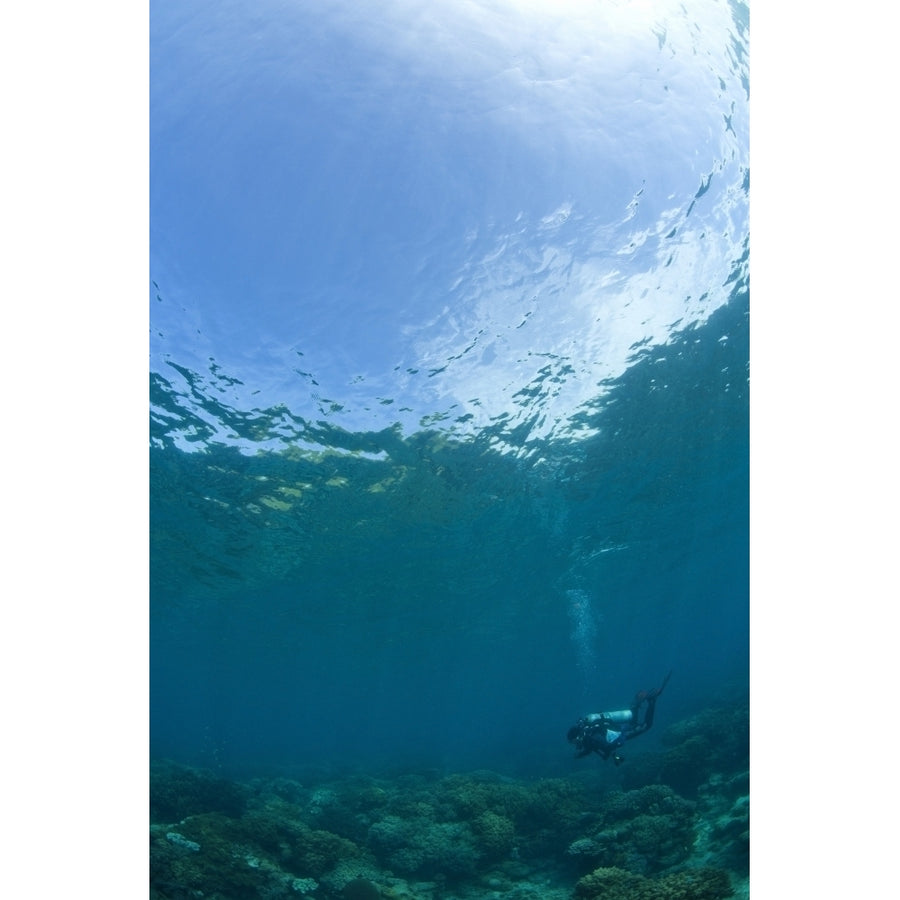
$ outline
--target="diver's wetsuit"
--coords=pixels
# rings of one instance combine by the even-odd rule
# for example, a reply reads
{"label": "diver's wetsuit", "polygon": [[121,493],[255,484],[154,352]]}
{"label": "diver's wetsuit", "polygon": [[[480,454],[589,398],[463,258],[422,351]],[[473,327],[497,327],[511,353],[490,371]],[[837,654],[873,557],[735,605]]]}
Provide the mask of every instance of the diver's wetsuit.
{"label": "diver's wetsuit", "polygon": [[[606,759],[627,741],[632,739],[647,731],[653,724],[656,701],[668,682],[671,672],[669,672],[658,689],[647,691],[640,691],[635,697],[630,709],[590,714],[581,718],[569,730],[567,736],[569,742],[575,745],[577,759],[594,752]],[[613,757],[617,766],[623,759],[616,752]],[[647,704],[642,719],[638,717],[643,704]]]}

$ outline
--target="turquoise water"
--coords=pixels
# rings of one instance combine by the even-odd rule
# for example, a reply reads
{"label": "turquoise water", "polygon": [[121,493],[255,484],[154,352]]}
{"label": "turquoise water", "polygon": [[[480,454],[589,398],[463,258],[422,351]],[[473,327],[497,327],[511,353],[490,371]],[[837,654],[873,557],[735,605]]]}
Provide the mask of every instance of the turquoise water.
{"label": "turquoise water", "polygon": [[462,440],[426,428],[405,438],[395,430],[357,434],[287,416],[283,408],[240,414],[209,395],[203,398],[204,417],[253,442],[283,432],[285,420],[299,439],[283,449],[247,453],[200,438],[196,452],[176,448],[167,428],[188,418],[198,395],[180,396],[162,373],[154,373],[155,416],[151,454],[152,734],[154,752],[185,760],[237,765],[317,759],[366,765],[401,758],[499,769],[566,764],[566,727],[586,709],[618,707],[674,669],[659,720],[697,710],[726,688],[746,692],[748,669],[748,284],[737,267],[729,302],[700,327],[687,330],[664,348],[642,349],[632,367],[580,416],[595,433],[586,438],[527,441],[520,445],[499,425]]}
{"label": "turquoise water", "polygon": [[[489,432],[456,441],[437,431],[353,433],[292,420],[305,446],[250,454],[209,443],[195,452],[178,449],[158,421],[151,456],[152,613],[151,643],[151,897],[173,900],[200,892],[213,897],[393,897],[434,900],[510,897],[535,900],[623,896],[721,898],[748,893],[748,296],[746,276],[737,276],[728,303],[702,327],[690,329],[662,351],[646,352],[584,417],[596,433],[588,438],[512,445]],[[651,731],[625,746],[621,768],[594,756],[576,760],[564,734],[584,712],[626,707],[637,688],[656,684],[672,668]],[[258,435],[284,418],[276,409],[241,418],[207,397],[203,408],[238,434]],[[184,416],[181,397],[159,376],[153,390],[159,408]]]}
{"label": "turquoise water", "polygon": [[[749,306],[748,13],[745,4],[702,0],[653,4],[433,3],[426,14],[396,0],[321,5],[162,0],[151,13],[150,650],[151,866],[154,897],[394,896],[433,900],[636,896],[715,899],[746,890],[749,786]],[[624,747],[625,763],[575,757],[566,732],[585,713],[626,709],[637,691],[657,687],[671,670],[652,729]]]}

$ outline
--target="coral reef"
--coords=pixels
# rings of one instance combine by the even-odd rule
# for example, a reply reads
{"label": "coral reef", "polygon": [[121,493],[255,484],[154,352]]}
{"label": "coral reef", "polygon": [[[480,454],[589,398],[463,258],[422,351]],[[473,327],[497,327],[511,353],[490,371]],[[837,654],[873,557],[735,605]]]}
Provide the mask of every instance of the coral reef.
{"label": "coral reef", "polygon": [[[720,900],[746,885],[749,854],[749,777],[740,737],[723,738],[722,729],[743,721],[738,711],[713,711],[672,727],[664,753],[632,754],[623,769],[580,768],[567,778],[514,779],[491,772],[449,773],[426,770],[383,776],[304,770],[308,777],[258,777],[240,784],[171,763],[155,764],[151,773],[150,900],[242,900],[246,898],[330,900],[481,900],[572,900],[625,900]],[[676,777],[679,762],[690,758],[698,771]],[[622,773],[630,768],[648,780],[634,785]],[[650,776],[667,772],[685,791]]]}
{"label": "coral reef", "polygon": [[632,873],[616,867],[601,867],[578,881],[573,895],[580,900],[722,900],[734,894],[728,874],[722,869],[704,868],[681,871],[656,878],[650,878]]}
{"label": "coral reef", "polygon": [[221,812],[231,816],[239,816],[246,808],[248,791],[240,785],[211,774],[167,761],[152,763],[150,771],[150,821],[155,823],[174,822],[180,821],[187,816],[208,812]]}
{"label": "coral reef", "polygon": [[566,853],[581,867],[620,867],[636,874],[650,874],[681,864],[689,857],[695,838],[694,830],[695,804],[680,797],[667,785],[649,785],[637,790],[626,792],[612,792],[606,796],[602,813],[596,827],[570,844]]}
{"label": "coral reef", "polygon": [[714,865],[728,868],[741,875],[749,874],[749,772],[743,772],[728,778],[716,775],[699,789],[698,807],[701,811],[700,824],[692,858],[702,864]]}
{"label": "coral reef", "polygon": [[474,819],[472,823],[472,829],[477,840],[477,845],[481,850],[484,858],[490,860],[507,858],[512,850],[515,840],[515,828],[512,822],[506,817],[487,810]]}
{"label": "coral reef", "polygon": [[151,829],[151,897],[177,899],[202,890],[205,898],[291,897],[314,893],[318,887],[318,879],[342,860],[365,860],[365,854],[351,841],[328,832],[312,828],[288,814],[288,807],[283,807],[276,812],[268,808],[252,810],[237,819],[220,813],[205,813],[183,819],[176,832],[155,827]]}
{"label": "coral reef", "polygon": [[749,707],[746,703],[732,706],[705,710],[693,716],[674,723],[663,732],[661,742],[667,749],[661,753],[637,755],[623,771],[624,785],[629,788],[636,788],[649,783],[660,782],[668,785],[685,797],[695,797],[701,785],[717,774],[748,769],[749,763]]}
{"label": "coral reef", "polygon": [[369,833],[369,844],[379,860],[389,869],[404,874],[427,878],[439,875],[450,880],[473,874],[480,856],[474,835],[470,826],[461,822],[436,822],[426,817],[403,819],[396,816],[388,816],[372,826]]}

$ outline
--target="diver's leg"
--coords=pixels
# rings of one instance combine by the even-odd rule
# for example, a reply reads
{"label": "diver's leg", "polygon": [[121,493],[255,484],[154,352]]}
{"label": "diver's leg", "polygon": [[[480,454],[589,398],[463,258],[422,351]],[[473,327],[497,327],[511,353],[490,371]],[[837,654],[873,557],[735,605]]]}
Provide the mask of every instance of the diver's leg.
{"label": "diver's leg", "polygon": [[666,676],[658,689],[654,689],[647,693],[647,707],[643,724],[643,730],[647,730],[652,726],[655,713],[655,703],[663,691],[671,675],[671,670]]}
{"label": "diver's leg", "polygon": [[665,677],[660,687],[652,692],[655,697],[658,697],[663,691],[670,677],[671,677],[672,671],[670,670]]}
{"label": "diver's leg", "polygon": [[644,718],[643,725],[643,730],[645,731],[652,727],[655,711],[655,705],[658,694],[653,694],[647,698],[647,707]]}

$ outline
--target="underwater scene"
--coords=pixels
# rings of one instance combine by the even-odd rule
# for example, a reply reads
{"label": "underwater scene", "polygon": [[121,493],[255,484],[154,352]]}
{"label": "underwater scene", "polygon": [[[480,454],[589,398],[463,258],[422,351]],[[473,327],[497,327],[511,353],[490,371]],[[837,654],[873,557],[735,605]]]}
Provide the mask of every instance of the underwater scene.
{"label": "underwater scene", "polygon": [[151,900],[263,898],[443,900],[710,899],[749,896],[749,273],[748,6],[732,0],[638,3],[521,0],[327,2],[153,1],[150,8],[150,874]]}

